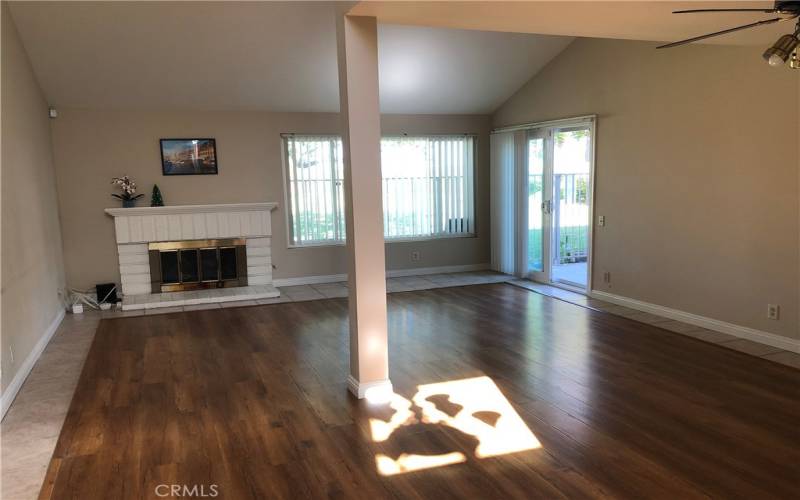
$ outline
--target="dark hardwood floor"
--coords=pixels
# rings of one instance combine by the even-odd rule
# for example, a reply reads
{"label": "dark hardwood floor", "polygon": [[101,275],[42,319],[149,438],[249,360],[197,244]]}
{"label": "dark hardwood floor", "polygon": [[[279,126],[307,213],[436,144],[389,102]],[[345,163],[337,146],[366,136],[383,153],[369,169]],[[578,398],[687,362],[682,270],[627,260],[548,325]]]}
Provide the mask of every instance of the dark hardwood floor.
{"label": "dark hardwood floor", "polygon": [[[426,419],[418,406],[412,409],[417,421],[397,428],[388,439],[376,438],[376,427],[389,427],[394,410],[388,405],[357,401],[347,394],[348,356],[347,302],[340,299],[104,320],[96,334],[45,480],[40,498],[93,499],[158,498],[157,485],[186,485],[199,493],[230,499],[317,498],[670,498],[797,498],[800,482],[800,371],[619,317],[586,309],[508,285],[498,284],[390,294],[390,375],[398,395],[411,401],[419,386],[488,376],[513,408],[510,413],[482,411],[464,417],[478,426],[512,422],[514,410],[542,446],[520,452],[476,458],[476,436]],[[440,456],[456,453],[463,462],[393,475],[380,475],[375,457]],[[451,418],[467,407],[462,399],[444,396],[426,399]],[[521,436],[511,436],[511,444],[525,443]]]}

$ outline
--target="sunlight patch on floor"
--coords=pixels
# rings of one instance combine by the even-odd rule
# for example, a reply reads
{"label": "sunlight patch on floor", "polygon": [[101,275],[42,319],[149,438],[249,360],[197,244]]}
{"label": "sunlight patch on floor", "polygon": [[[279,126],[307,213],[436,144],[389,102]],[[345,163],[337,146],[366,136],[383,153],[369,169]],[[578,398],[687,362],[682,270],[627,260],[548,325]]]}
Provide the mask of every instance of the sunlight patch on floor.
{"label": "sunlight patch on floor", "polygon": [[400,455],[396,460],[383,454],[376,454],[376,463],[378,470],[381,475],[387,476],[420,470],[450,465],[465,462],[467,459],[465,455],[459,452],[453,452],[448,454],[432,455],[406,454]]}
{"label": "sunlight patch on floor", "polygon": [[[496,385],[488,376],[472,378],[417,386],[417,392],[410,400],[398,394],[385,394],[371,403],[388,404],[393,412],[389,420],[370,418],[370,428],[373,441],[377,443],[387,442],[398,430],[411,425],[420,426],[423,431],[429,426],[431,431],[448,430],[471,441],[478,441],[472,455],[478,459],[541,448],[539,442]],[[446,453],[432,454],[401,453],[394,458],[384,453],[376,453],[376,465],[381,475],[392,475],[465,462],[470,458],[457,449]]]}

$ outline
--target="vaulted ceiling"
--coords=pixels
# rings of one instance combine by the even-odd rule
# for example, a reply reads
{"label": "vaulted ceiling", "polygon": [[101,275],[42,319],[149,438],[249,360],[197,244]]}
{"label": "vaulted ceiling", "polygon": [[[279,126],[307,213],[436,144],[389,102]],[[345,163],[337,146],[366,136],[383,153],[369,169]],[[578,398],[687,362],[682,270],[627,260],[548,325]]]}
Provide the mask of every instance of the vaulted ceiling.
{"label": "vaulted ceiling", "polygon": [[[663,1],[659,0],[631,1],[576,1],[572,0],[550,1],[399,1],[359,2],[350,9],[350,14],[374,16],[384,23],[494,31],[651,41],[674,41],[774,17],[775,14],[731,12],[672,14],[674,10],[710,8],[745,8],[768,9],[774,6],[773,1]],[[771,44],[779,35],[792,31],[794,22],[773,24],[702,41],[706,44],[737,45]]]}
{"label": "vaulted ceiling", "polygon": [[[43,90],[52,104],[63,107],[157,109],[242,109],[301,112],[338,110],[338,82],[334,6],[330,3],[290,2],[169,2],[23,2],[11,4],[12,14]],[[494,110],[572,40],[564,37],[383,25],[379,28],[381,104],[384,113],[486,113]]]}
{"label": "vaulted ceiling", "polygon": [[[338,86],[334,12],[338,5],[333,2],[11,2],[12,14],[37,76],[49,101],[56,106],[111,109],[234,109],[307,112],[338,110]],[[763,18],[757,14],[673,16],[671,9],[688,6],[770,6],[772,2],[350,2],[351,13],[378,16],[381,100],[384,113],[491,113],[571,42],[573,36],[583,36],[663,41],[673,40]],[[770,44],[784,27],[771,26],[718,39],[712,43]]]}

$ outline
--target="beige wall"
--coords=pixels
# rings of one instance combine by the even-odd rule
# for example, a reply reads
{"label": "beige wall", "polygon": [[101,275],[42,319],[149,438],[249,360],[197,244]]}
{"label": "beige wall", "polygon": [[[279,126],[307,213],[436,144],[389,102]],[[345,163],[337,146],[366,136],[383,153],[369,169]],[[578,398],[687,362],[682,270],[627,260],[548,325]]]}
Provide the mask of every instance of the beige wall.
{"label": "beige wall", "polygon": [[[281,161],[281,133],[340,133],[339,114],[309,113],[226,112],[100,111],[63,109],[52,125],[63,233],[66,276],[68,286],[84,288],[102,282],[120,282],[112,219],[103,213],[104,208],[120,205],[111,195],[110,177],[126,174],[132,176],[145,196],[139,206],[148,206],[153,183],[159,184],[166,205],[276,201],[280,206],[273,214],[273,261],[275,278],[339,274],[346,273],[346,254],[344,246],[288,249]],[[488,232],[488,134],[490,123],[489,116],[386,115],[382,120],[383,133],[431,134],[436,133],[480,133],[478,144],[478,237],[420,242],[387,244],[387,268],[392,269],[485,263],[489,261]],[[214,176],[161,176],[159,138],[191,136],[216,138],[220,174]],[[421,261],[411,262],[411,251],[421,252]]]}
{"label": "beige wall", "polygon": [[[2,375],[1,388],[5,390],[35,346],[62,309],[59,293],[64,281],[61,242],[47,106],[9,13],[7,4],[2,2],[2,93],[0,105],[2,109],[2,172],[1,176],[2,192]],[[13,348],[14,363],[10,355]]]}
{"label": "beige wall", "polygon": [[[595,227],[594,288],[600,290],[798,339],[798,144],[798,71],[768,67],[760,57],[761,47],[747,48],[692,46],[656,52],[654,43],[579,38],[499,109],[492,120],[498,126],[594,113],[599,114],[596,149],[596,215],[606,215],[606,227]],[[782,307],[780,321],[766,320],[767,303],[777,303]],[[611,287],[602,282],[603,271],[611,272]]]}

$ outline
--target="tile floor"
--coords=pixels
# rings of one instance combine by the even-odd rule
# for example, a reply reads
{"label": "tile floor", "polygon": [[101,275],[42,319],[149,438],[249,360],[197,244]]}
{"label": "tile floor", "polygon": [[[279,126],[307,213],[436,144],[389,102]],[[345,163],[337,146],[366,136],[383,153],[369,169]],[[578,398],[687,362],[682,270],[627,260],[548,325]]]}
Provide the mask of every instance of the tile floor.
{"label": "tile floor", "polygon": [[[241,291],[238,297],[234,296],[226,297],[227,301],[218,303],[203,303],[204,296],[198,297],[190,294],[209,293],[209,291],[189,292],[181,292],[169,295],[170,301],[175,302],[175,306],[164,306],[164,301],[155,300],[148,296],[134,296],[129,299],[128,305],[138,307],[134,309],[102,311],[102,318],[111,318],[171,313],[185,311],[257,305],[348,297],[348,290],[346,282],[279,287],[280,297],[268,298],[260,298],[258,294],[268,293],[257,286],[226,290]],[[395,277],[387,279],[387,292],[392,293],[431,289],[445,287],[504,282],[515,278],[510,276],[490,271],[437,274],[420,276]],[[145,303],[158,303],[158,307],[146,307]],[[185,297],[178,294],[183,293]]]}
{"label": "tile floor", "polygon": [[146,311],[158,309],[172,309],[172,311],[147,312],[146,314],[159,314],[167,312],[175,312],[175,308],[187,306],[214,304],[223,304],[229,302],[251,301],[261,299],[276,298],[280,294],[279,290],[271,285],[252,285],[250,286],[184,291],[126,296],[122,302],[122,310],[126,312],[135,310]]}
{"label": "tile floor", "polygon": [[0,432],[2,440],[2,476],[0,498],[11,500],[34,499],[38,497],[39,490],[61,429],[85,359],[101,317],[98,312],[92,311],[80,315],[68,314],[38,360],[3,420]]}

